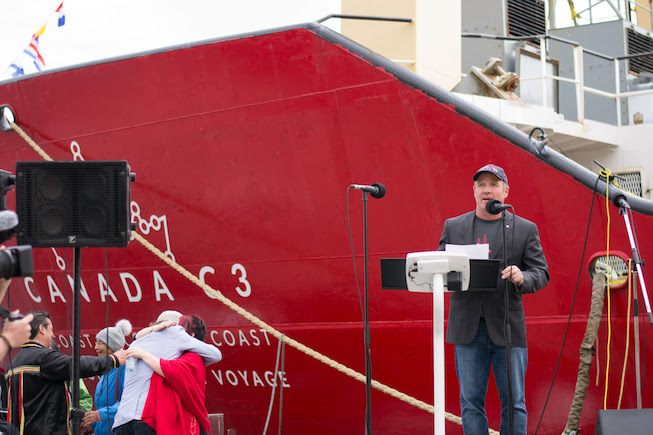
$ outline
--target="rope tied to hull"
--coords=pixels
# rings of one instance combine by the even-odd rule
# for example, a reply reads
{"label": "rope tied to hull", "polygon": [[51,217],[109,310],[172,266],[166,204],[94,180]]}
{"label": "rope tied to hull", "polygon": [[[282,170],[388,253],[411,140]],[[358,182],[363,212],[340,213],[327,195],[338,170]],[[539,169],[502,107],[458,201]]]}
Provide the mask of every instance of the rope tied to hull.
{"label": "rope tied to hull", "polygon": [[568,420],[563,434],[573,434],[579,431],[580,416],[583,408],[589,382],[589,373],[591,368],[595,350],[594,345],[597,337],[603,310],[605,297],[606,277],[603,273],[595,273],[592,279],[592,291],[590,312],[587,323],[585,335],[580,347],[580,360],[575,390],[574,395],[568,416]]}

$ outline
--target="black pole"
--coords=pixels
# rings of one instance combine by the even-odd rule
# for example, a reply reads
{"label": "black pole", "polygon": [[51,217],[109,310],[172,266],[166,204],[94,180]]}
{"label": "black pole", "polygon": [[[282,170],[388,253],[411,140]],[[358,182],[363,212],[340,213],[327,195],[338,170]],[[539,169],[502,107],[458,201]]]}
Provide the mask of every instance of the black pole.
{"label": "black pole", "polygon": [[367,206],[368,196],[366,191],[363,191],[362,199],[363,201],[363,221],[364,243],[364,309],[365,313],[364,318],[364,331],[365,353],[366,377],[366,435],[372,435],[371,426],[371,367],[370,344],[369,310],[368,297],[368,252],[367,229]]}
{"label": "black pole", "polygon": [[80,338],[81,334],[80,325],[80,298],[81,276],[81,247],[74,247],[74,283],[73,306],[73,374],[70,387],[72,398],[71,421],[72,435],[79,435],[81,418],[78,411],[79,410],[80,392],[79,384],[80,374]]}
{"label": "black pole", "polygon": [[[505,303],[505,331],[504,329],[506,344],[506,357],[507,361],[506,365],[507,375],[507,387],[508,407],[509,429],[509,434],[512,435],[514,432],[514,418],[512,388],[511,363],[511,330],[509,316],[509,303],[510,279],[506,279],[505,282],[505,295],[504,299]],[[501,219],[502,221],[503,249],[503,253],[504,267],[508,267],[506,237],[505,230],[506,226],[505,221],[505,210],[503,210]],[[512,275],[512,268],[511,270],[511,277]]]}

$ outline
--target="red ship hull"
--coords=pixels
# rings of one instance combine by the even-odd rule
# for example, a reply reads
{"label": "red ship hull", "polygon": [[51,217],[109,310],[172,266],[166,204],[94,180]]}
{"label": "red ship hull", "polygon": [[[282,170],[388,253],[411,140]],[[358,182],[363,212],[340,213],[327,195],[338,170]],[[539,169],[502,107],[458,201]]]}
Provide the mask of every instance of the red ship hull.
{"label": "red ship hull", "polygon": [[[436,250],[444,220],[474,208],[471,175],[489,161],[505,168],[511,180],[510,201],[518,214],[538,224],[552,282],[538,293],[524,297],[530,355],[525,387],[530,433],[535,431],[549,392],[572,307],[573,312],[556,377],[538,434],[558,434],[564,429],[575,386],[580,342],[584,334],[592,288],[586,262],[593,253],[605,251],[608,232],[611,249],[630,252],[629,240],[617,208],[596,194],[591,219],[592,190],[526,151],[350,51],[316,34],[308,27],[205,43],[49,73],[0,85],[0,104],[10,104],[21,127],[55,160],[127,160],[138,180],[131,185],[132,217],[140,234],[213,288],[290,337],[359,372],[364,373],[363,323],[347,227],[347,185],[380,181],[389,189],[385,198],[368,202],[369,272],[372,378],[424,402],[433,403],[432,304],[430,295],[380,289],[380,258],[401,258],[409,252]],[[225,426],[245,435],[263,431],[271,396],[279,341],[205,293],[133,240],[127,248],[82,249],[82,354],[92,353],[97,330],[108,324],[126,317],[138,330],[167,308],[200,315],[208,322],[210,340],[223,351],[223,361],[208,368],[208,411],[225,413]],[[284,354],[282,407],[277,389],[270,425],[288,434],[363,433],[366,386],[287,345]],[[70,349],[72,249],[34,248],[35,277],[14,279],[10,293],[11,308],[48,310],[53,316],[56,336],[64,350]],[[385,434],[432,433],[434,415],[374,389],[372,396],[373,431]],[[617,408],[626,338],[627,292],[622,289],[611,294],[611,336],[607,408]],[[599,385],[590,385],[580,424],[590,434],[605,394],[608,308],[599,332]],[[14,172],[15,162],[41,159],[14,131],[0,133],[0,168]],[[363,264],[361,193],[349,192],[349,209],[361,289]],[[460,415],[452,346],[445,345],[446,411]],[[642,257],[648,256],[653,238],[653,218],[645,213],[634,214]],[[622,408],[636,408],[632,327]],[[487,408],[490,427],[498,430],[501,407],[491,379]],[[645,372],[653,369],[653,345],[641,338]],[[463,433],[459,425],[447,422],[447,433]],[[653,388],[651,376],[644,376],[643,391]],[[653,407],[653,397],[644,394],[643,407]],[[590,234],[584,258],[583,246],[588,225]],[[68,260],[64,271],[58,266],[57,257]],[[15,209],[14,194],[8,194],[9,208]],[[106,298],[105,273],[112,293]]]}

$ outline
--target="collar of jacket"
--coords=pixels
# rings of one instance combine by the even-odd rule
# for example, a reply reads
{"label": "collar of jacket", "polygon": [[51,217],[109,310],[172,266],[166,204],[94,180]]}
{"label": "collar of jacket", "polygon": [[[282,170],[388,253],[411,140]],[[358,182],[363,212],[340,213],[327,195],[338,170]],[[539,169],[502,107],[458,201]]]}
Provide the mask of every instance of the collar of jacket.
{"label": "collar of jacket", "polygon": [[35,347],[44,348],[46,347],[37,342],[33,341],[29,341],[22,345],[21,348],[26,348]]}

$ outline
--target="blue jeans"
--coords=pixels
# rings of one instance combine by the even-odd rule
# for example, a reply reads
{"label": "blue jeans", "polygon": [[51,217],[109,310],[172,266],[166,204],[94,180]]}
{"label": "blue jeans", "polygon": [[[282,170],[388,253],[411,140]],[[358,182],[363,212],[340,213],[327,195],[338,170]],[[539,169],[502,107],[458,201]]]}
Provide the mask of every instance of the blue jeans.
{"label": "blue jeans", "polygon": [[[476,337],[470,345],[455,345],[455,358],[456,370],[460,388],[460,396],[461,414],[464,433],[469,435],[488,434],[488,422],[485,410],[485,402],[491,366],[493,371],[502,406],[500,430],[500,434],[509,434],[507,373],[506,362],[506,347],[494,345],[489,336],[485,320],[481,318]],[[528,359],[526,347],[511,347],[511,378],[512,384],[514,435],[527,434],[527,414],[525,402],[524,382]]]}

